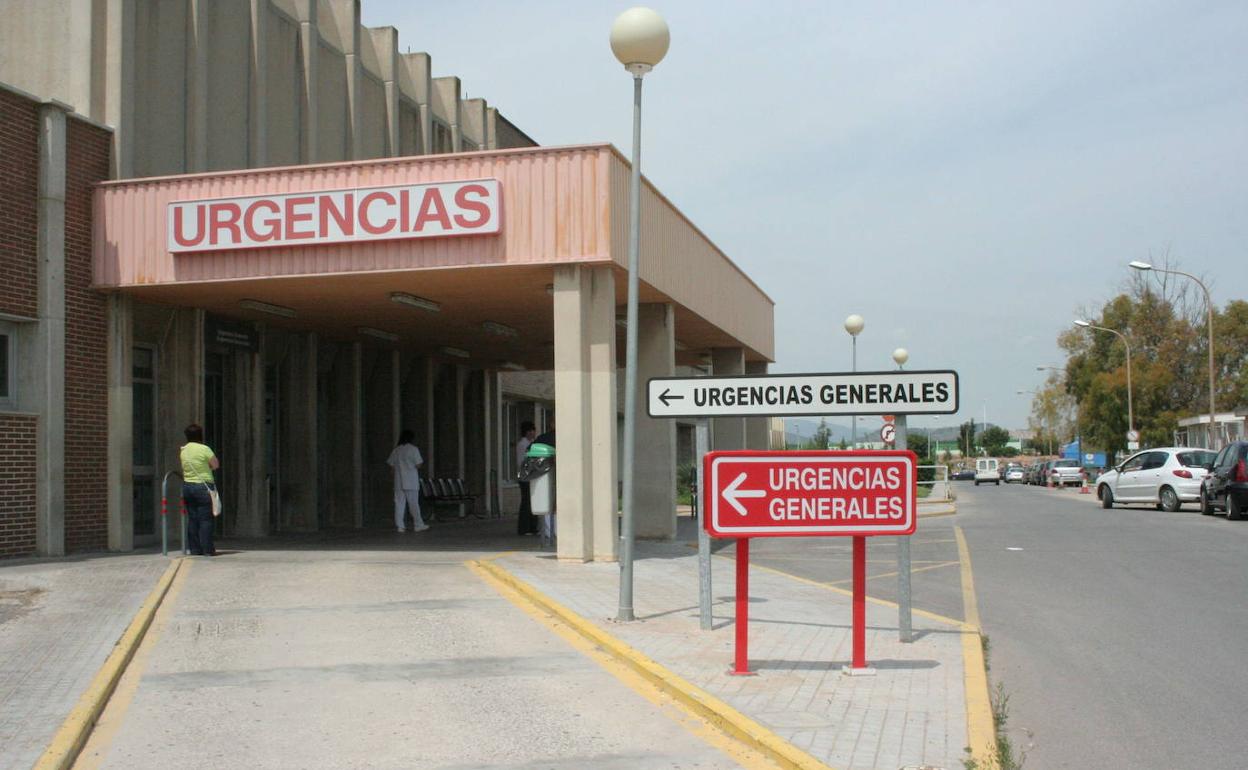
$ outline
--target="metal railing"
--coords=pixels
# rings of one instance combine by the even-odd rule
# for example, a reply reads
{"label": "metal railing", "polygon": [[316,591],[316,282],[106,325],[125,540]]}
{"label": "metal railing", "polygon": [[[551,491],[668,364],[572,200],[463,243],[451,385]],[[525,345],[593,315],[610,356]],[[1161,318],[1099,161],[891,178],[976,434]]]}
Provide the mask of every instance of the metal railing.
{"label": "metal railing", "polygon": [[[180,483],[183,477],[179,471],[168,471],[162,479],[161,515],[161,527],[162,555],[168,556],[168,510],[167,497],[168,483],[170,476],[178,476]],[[179,509],[181,526],[180,530],[181,538],[181,549],[184,555],[189,553],[187,546],[187,511],[184,500],[179,493]]]}
{"label": "metal railing", "polygon": [[[919,472],[920,480],[916,483],[921,487],[926,487],[930,490],[928,495],[919,498],[919,502],[946,502],[951,500],[949,481],[949,465],[920,465],[916,467]],[[931,476],[930,480],[924,480],[923,476]],[[930,469],[930,474],[924,473],[925,469]]]}

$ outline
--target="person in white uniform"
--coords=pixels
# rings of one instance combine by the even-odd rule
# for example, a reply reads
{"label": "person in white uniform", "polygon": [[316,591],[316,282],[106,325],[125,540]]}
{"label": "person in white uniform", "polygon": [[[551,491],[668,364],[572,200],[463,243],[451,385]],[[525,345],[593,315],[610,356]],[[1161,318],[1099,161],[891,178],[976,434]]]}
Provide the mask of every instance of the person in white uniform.
{"label": "person in white uniform", "polygon": [[405,532],[405,514],[409,508],[413,521],[412,532],[421,532],[429,529],[422,519],[419,502],[420,490],[419,468],[423,463],[423,458],[419,450],[414,444],[414,432],[406,429],[401,432],[398,444],[389,456],[387,463],[393,468],[395,491],[395,522],[398,533]]}

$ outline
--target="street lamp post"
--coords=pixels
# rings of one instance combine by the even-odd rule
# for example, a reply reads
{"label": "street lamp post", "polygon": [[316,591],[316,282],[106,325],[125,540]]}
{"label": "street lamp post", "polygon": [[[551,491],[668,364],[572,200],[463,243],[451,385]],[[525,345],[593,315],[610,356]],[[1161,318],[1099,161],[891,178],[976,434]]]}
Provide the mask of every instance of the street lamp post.
{"label": "street lamp post", "polygon": [[634,7],[620,14],[613,22],[610,33],[610,45],[615,56],[633,77],[633,144],[630,195],[630,230],[629,234],[624,425],[622,473],[623,499],[620,564],[621,572],[617,621],[631,621],[635,619],[633,604],[633,550],[635,530],[634,501],[634,480],[637,360],[638,293],[639,285],[641,96],[643,76],[662,60],[670,46],[670,34],[666,23],[660,15],[648,8]]}
{"label": "street lamp post", "polygon": [[1214,433],[1216,420],[1215,401],[1214,337],[1213,330],[1213,305],[1210,292],[1203,282],[1196,276],[1182,271],[1165,268],[1159,268],[1141,261],[1133,261],[1128,264],[1133,269],[1143,271],[1150,271],[1184,276],[1196,282],[1203,292],[1206,300],[1208,335],[1209,416],[1209,449],[1220,449],[1216,445]]}
{"label": "street lamp post", "polygon": [[[852,345],[852,371],[856,373],[856,340],[859,333],[863,330],[865,323],[863,317],[857,314],[852,314],[844,320],[844,328],[851,335]],[[857,437],[857,417],[856,415],[851,418],[851,432],[852,440],[851,449],[855,448]]]}
{"label": "street lamp post", "polygon": [[[897,538],[898,558],[898,569],[899,640],[904,643],[913,642],[911,572],[912,562],[910,548],[910,537],[901,535]],[[900,414],[895,417],[895,449],[904,450],[908,448],[908,427],[906,415]],[[904,370],[904,366],[908,359],[908,350],[899,347],[893,351],[892,358],[900,370]]]}
{"label": "street lamp post", "polygon": [[1073,321],[1077,327],[1098,330],[1111,333],[1119,337],[1123,342],[1126,352],[1127,393],[1129,432],[1134,434],[1132,390],[1131,355],[1131,350],[1128,338],[1120,331],[1092,324],[1088,321],[1082,319]]}

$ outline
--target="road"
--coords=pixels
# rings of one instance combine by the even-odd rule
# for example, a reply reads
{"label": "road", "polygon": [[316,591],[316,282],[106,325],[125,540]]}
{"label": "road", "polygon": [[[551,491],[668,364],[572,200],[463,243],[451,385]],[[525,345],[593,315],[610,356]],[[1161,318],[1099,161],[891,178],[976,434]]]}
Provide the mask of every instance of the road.
{"label": "road", "polygon": [[[1203,517],[1190,504],[1174,514],[1141,507],[1103,511],[1089,495],[1014,485],[980,487],[957,483],[959,514],[922,521],[913,543],[915,607],[963,618],[955,527],[961,527],[968,542],[983,629],[990,640],[990,681],[1001,684],[1009,697],[1008,730],[1015,744],[1027,750],[1026,768],[1129,769],[1240,768],[1248,751],[1248,735],[1234,726],[1248,706],[1248,670],[1239,654],[1248,635],[1248,562],[1248,522],[1228,522],[1224,516]],[[848,542],[779,539],[755,544],[754,562],[849,588]],[[870,544],[870,594],[883,598],[895,598],[895,544],[882,538]]]}

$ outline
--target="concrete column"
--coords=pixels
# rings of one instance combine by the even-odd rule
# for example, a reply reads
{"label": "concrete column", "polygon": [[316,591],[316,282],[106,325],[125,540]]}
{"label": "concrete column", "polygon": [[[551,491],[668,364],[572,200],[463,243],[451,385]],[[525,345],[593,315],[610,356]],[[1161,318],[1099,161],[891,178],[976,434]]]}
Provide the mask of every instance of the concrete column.
{"label": "concrete column", "polygon": [[436,470],[437,429],[436,420],[436,382],[438,370],[438,363],[431,357],[426,357],[423,362],[424,374],[424,417],[425,445],[422,452],[425,462],[425,469],[426,478],[434,478]]}
{"label": "concrete column", "polygon": [[482,490],[483,509],[485,513],[492,515],[496,513],[495,502],[498,480],[494,460],[494,451],[498,445],[497,422],[497,403],[498,372],[487,368],[483,373],[482,410],[482,441],[481,445],[483,477]]}
{"label": "concrete column", "polygon": [[335,527],[358,528],[363,527],[363,429],[362,346],[357,342],[342,347],[337,354],[329,376],[330,404],[328,412],[329,434],[335,438],[324,450],[329,456],[328,479],[329,500],[323,502],[328,524]]}
{"label": "concrete column", "polygon": [[300,46],[302,50],[304,79],[301,92],[301,119],[300,132],[301,162],[308,163],[319,161],[318,140],[318,98],[317,69],[319,44],[317,26],[317,0],[299,0],[298,6]]}
{"label": "concrete column", "polygon": [[[156,471],[158,480],[169,471],[181,472],[179,449],[185,442],[184,428],[191,423],[204,424],[204,311],[192,308],[177,308],[172,310],[158,350],[157,386]],[[171,483],[171,493],[177,488]],[[221,447],[212,447],[217,451],[221,451]]]}
{"label": "concrete column", "polygon": [[189,0],[188,17],[189,28],[187,38],[186,107],[187,111],[186,122],[186,170],[190,173],[201,172],[208,169],[208,50],[211,43],[208,36],[208,8],[210,0]]}
{"label": "concrete column", "polygon": [[[712,418],[712,446],[714,450],[739,450],[746,448],[746,436],[745,419],[738,417]],[[740,375],[745,373],[744,351],[740,348],[713,348],[712,353],[712,367],[714,376],[723,376]]]}
{"label": "concrete column", "polygon": [[593,528],[593,558],[598,561],[617,561],[619,545],[619,473],[617,428],[619,413],[617,406],[616,307],[614,272],[609,268],[587,268],[590,280],[590,304],[586,321],[589,373],[587,385],[590,404],[591,453],[589,473]]}
{"label": "concrete column", "polygon": [[615,457],[615,424],[617,419],[614,358],[615,312],[614,282],[610,268],[558,267],[554,270],[555,390],[558,440],[556,498],[558,517],[558,558],[577,561],[616,559],[618,554],[617,517],[617,473]]}
{"label": "concrete column", "polygon": [[556,509],[558,517],[558,559],[589,562],[593,557],[593,529],[590,469],[592,465],[591,422],[591,401],[588,395],[588,325],[590,292],[589,269],[579,266],[555,267],[554,274],[554,351],[557,434]]}
{"label": "concrete column", "polygon": [[235,505],[232,514],[233,534],[245,537],[261,537],[268,534],[267,483],[268,469],[265,462],[264,441],[264,384],[265,370],[263,356],[259,351],[264,349],[264,332],[260,331],[260,344],[256,352],[240,352],[235,354],[234,391],[237,396],[234,432],[236,437],[237,455],[231,459],[230,478]]}
{"label": "concrete column", "polygon": [[[770,448],[769,417],[750,417],[745,419],[745,448],[753,450],[766,450]],[[768,371],[768,362],[746,362],[745,367],[745,373],[749,375],[766,375]]]}
{"label": "concrete column", "polygon": [[360,91],[360,82],[362,78],[362,65],[360,57],[360,2],[333,3],[329,6],[334,17],[333,22],[337,26],[345,60],[346,72],[347,107],[347,150],[349,159],[359,159],[364,157],[363,141],[361,133],[361,123],[362,107]]}
{"label": "concrete column", "polygon": [[379,525],[391,522],[393,499],[393,471],[385,462],[397,441],[400,415],[398,351],[366,349],[364,353],[364,462],[363,477],[366,481],[364,502],[367,513],[365,524]]}
{"label": "concrete column", "polygon": [[248,163],[251,168],[267,166],[267,98],[268,50],[267,43],[268,7],[269,0],[250,0],[251,30],[250,48],[251,62],[250,68],[248,121],[249,137]]}
{"label": "concrete column", "polygon": [[456,475],[463,478],[466,474],[466,449],[465,445],[466,425],[465,391],[467,372],[464,366],[455,364],[454,369],[455,429]]}
{"label": "concrete column", "polygon": [[281,507],[279,518],[282,529],[290,531],[315,531],[319,526],[319,487],[310,475],[317,466],[318,453],[317,407],[318,359],[319,339],[314,333],[297,333],[289,336],[281,381],[282,392],[280,397],[282,412],[280,494]]}
{"label": "concrete column", "polygon": [[639,305],[637,395],[638,412],[636,426],[638,449],[635,462],[635,521],[637,538],[672,539],[676,533],[676,421],[669,419],[652,419],[645,413],[646,383],[652,377],[674,376],[675,358],[674,313],[672,305],[655,303]]}
{"label": "concrete column", "polygon": [[66,115],[68,106],[57,103],[42,104],[39,113],[39,153],[37,210],[38,300],[38,322],[34,331],[34,398],[31,405],[38,414],[36,468],[36,550],[39,555],[52,556],[65,554],[65,331],[66,327],[65,276]]}
{"label": "concrete column", "polygon": [[382,27],[367,30],[371,37],[371,41],[378,56],[385,97],[387,140],[384,152],[386,156],[394,157],[401,155],[399,101],[399,86],[397,80],[397,71],[400,66],[397,31],[394,27]]}
{"label": "concrete column", "polygon": [[133,307],[131,299],[126,295],[115,293],[108,296],[106,315],[108,329],[107,344],[107,361],[108,417],[107,446],[108,479],[107,484],[108,548],[115,551],[129,551],[133,549],[133,490],[132,486],[133,434],[132,352],[133,348]]}
{"label": "concrete column", "polygon": [[[128,178],[134,176],[135,50],[136,24],[135,0],[105,0],[107,7],[104,54],[105,84],[103,88],[93,88],[91,116],[104,115],[104,122],[114,127],[112,162],[113,178]],[[127,500],[125,505],[132,506],[132,500]]]}

